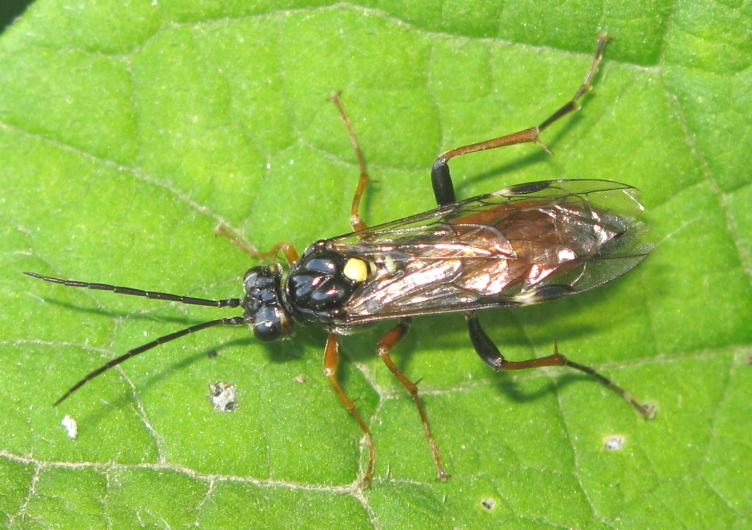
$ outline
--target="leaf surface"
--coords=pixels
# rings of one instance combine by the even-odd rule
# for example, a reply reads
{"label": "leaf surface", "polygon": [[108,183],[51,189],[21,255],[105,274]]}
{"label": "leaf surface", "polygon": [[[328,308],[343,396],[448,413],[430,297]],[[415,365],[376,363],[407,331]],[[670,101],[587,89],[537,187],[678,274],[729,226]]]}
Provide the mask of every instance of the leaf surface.
{"label": "leaf surface", "polygon": [[[363,2],[141,2],[39,0],[0,37],[0,294],[4,311],[0,315],[0,513],[9,527],[262,527],[352,528],[543,527],[745,527],[752,522],[750,386],[752,223],[752,19],[748,8],[701,2],[609,4],[601,9],[549,2]],[[358,170],[354,152],[328,94],[341,91],[375,181],[365,196],[362,213],[371,226],[433,207],[428,168],[444,150],[534,126],[572,97],[590,63],[598,30],[612,36],[600,73],[580,112],[551,127],[543,139],[556,157],[531,144],[461,157],[450,164],[459,197],[469,197],[518,182],[563,178],[608,178],[640,187],[656,250],[635,271],[599,290],[537,307],[483,312],[481,320],[504,354],[513,361],[552,353],[554,339],[568,357],[602,371],[659,410],[655,421],[645,422],[614,394],[581,376],[553,369],[495,375],[473,353],[461,315],[421,318],[393,354],[398,366],[419,386],[451,480],[440,484],[412,401],[373,352],[384,326],[344,339],[339,378],[375,434],[377,461],[372,489],[363,490],[358,479],[368,460],[359,429],[320,373],[325,332],[300,326],[292,341],[259,345],[245,328],[216,328],[155,349],[90,382],[56,409],[50,405],[83,375],[129,349],[194,323],[219,318],[218,311],[40,283],[22,271],[212,298],[240,296],[242,274],[254,261],[213,230],[225,224],[258,250],[289,240],[300,250],[313,241],[345,233]],[[206,399],[209,383],[229,380],[239,388],[240,408],[231,414],[216,413]],[[78,437],[70,440],[60,422],[66,414],[78,421]],[[613,438],[624,442],[618,451],[604,447]]]}

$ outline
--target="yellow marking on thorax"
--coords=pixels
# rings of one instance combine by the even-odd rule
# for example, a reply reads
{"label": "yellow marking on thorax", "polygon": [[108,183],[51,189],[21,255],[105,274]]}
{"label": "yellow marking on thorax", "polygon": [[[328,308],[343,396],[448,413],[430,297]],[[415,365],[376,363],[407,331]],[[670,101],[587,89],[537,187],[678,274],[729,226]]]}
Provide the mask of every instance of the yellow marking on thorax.
{"label": "yellow marking on thorax", "polygon": [[355,282],[362,282],[366,280],[368,276],[368,266],[366,262],[359,258],[349,258],[343,269],[343,274],[349,279]]}

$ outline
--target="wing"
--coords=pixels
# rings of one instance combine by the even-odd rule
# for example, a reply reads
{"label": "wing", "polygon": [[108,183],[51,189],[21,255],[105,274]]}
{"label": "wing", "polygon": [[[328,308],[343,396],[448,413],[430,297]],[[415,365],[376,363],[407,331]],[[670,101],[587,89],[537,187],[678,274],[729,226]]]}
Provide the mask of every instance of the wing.
{"label": "wing", "polygon": [[368,278],[357,288],[344,307],[345,324],[354,325],[380,319],[440,312],[471,311],[485,308],[533,304],[589,290],[624,274],[644,259],[652,247],[643,241],[644,225],[636,220],[644,208],[635,198],[636,190],[628,185],[602,180],[559,180],[518,185],[365,230],[330,239],[325,242],[329,250],[366,261],[369,268]]}

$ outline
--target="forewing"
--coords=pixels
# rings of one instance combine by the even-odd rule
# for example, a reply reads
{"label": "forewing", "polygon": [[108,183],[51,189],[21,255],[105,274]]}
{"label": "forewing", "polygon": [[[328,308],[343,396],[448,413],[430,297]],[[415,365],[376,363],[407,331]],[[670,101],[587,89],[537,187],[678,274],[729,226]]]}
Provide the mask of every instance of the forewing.
{"label": "forewing", "polygon": [[635,198],[636,190],[630,186],[605,180],[559,180],[518,185],[365,230],[328,240],[327,245],[337,252],[362,259],[369,263],[371,272],[345,306],[346,321],[353,324],[386,318],[441,312],[470,311],[484,308],[536,303],[577,293],[600,285],[625,273],[644,259],[651,247],[643,241],[644,226],[635,220],[643,208]]}

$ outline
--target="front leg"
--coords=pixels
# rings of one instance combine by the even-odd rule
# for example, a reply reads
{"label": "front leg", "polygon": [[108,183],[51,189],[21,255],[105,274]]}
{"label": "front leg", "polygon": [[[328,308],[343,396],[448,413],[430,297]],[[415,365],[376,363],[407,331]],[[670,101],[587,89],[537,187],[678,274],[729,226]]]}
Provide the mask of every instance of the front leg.
{"label": "front leg", "polygon": [[233,244],[253,257],[262,260],[276,260],[280,251],[283,253],[288,264],[292,265],[299,260],[299,255],[292,243],[282,241],[275,244],[269,251],[261,252],[255,249],[224,225],[220,225],[215,228],[215,234],[227,237]]}

